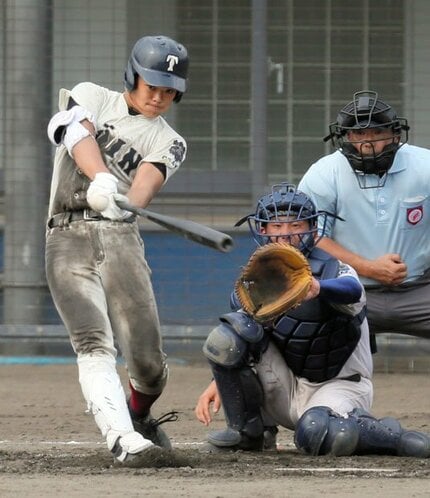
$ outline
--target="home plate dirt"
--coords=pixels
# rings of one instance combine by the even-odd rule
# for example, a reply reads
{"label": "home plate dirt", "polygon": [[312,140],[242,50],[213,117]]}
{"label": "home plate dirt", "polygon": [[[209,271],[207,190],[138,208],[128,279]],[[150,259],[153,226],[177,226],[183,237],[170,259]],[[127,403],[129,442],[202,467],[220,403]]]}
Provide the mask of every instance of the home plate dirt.
{"label": "home plate dirt", "polygon": [[[134,469],[115,465],[91,417],[85,414],[85,406],[78,383],[76,366],[64,364],[30,365],[0,365],[0,497],[25,496],[50,498],[67,497],[108,497],[125,496],[225,498],[229,497],[270,496],[319,497],[323,494],[342,497],[429,497],[430,459],[369,456],[335,458],[326,456],[312,457],[300,454],[294,447],[292,432],[280,429],[277,450],[261,453],[236,452],[223,454],[202,452],[207,429],[194,418],[194,407],[199,394],[212,377],[207,365],[170,363],[170,380],[164,394],[155,406],[153,415],[157,417],[168,411],[179,411],[179,421],[163,424],[173,443],[173,450],[156,452],[140,460]],[[430,375],[417,373],[387,374],[377,373],[375,377],[374,415],[379,416],[393,416],[399,419],[404,427],[430,432]],[[224,426],[223,416],[220,412],[211,426],[216,429]],[[119,370],[125,382],[125,369],[120,366]]]}

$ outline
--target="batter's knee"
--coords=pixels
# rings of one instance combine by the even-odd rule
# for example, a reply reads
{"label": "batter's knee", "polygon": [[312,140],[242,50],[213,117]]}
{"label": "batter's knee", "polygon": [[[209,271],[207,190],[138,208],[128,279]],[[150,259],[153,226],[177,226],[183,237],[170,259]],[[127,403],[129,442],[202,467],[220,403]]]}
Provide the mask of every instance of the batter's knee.
{"label": "batter's knee", "polygon": [[303,452],[312,455],[319,455],[330,454],[336,456],[348,456],[353,454],[358,444],[359,436],[359,431],[356,422],[350,418],[344,418],[338,415],[327,407],[321,406],[311,408],[304,413],[297,423],[295,433],[295,444],[298,449]]}

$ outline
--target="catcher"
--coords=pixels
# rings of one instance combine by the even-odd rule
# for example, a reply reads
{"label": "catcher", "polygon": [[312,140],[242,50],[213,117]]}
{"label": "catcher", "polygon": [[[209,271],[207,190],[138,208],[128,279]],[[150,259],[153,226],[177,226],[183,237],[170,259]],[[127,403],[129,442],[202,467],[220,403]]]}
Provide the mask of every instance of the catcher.
{"label": "catcher", "polygon": [[[222,404],[227,425],[225,429],[208,433],[208,451],[219,449],[259,451],[276,448],[277,424],[295,431],[296,448],[311,455],[331,454],[338,456],[375,453],[422,457],[430,457],[430,438],[424,433],[404,430],[395,418],[376,419],[369,413],[372,403],[372,361],[365,307],[365,293],[354,269],[340,262],[316,246],[323,233],[328,213],[317,212],[311,200],[291,184],[283,183],[272,187],[271,193],[260,198],[255,213],[240,220],[236,225],[247,221],[259,247],[243,269],[231,298],[233,311],[222,316],[219,325],[210,332],[203,349],[213,374],[213,380],[199,398],[195,411],[197,419],[207,426]],[[318,218],[324,228],[317,234]]]}

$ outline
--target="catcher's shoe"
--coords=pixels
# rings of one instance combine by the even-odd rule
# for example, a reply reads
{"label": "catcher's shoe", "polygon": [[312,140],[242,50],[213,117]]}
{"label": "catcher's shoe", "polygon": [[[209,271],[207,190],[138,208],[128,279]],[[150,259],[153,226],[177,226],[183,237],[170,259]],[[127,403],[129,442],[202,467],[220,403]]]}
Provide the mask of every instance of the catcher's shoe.
{"label": "catcher's shoe", "polygon": [[229,427],[225,429],[211,432],[208,435],[208,443],[219,449],[234,451],[238,450],[251,451],[262,451],[264,448],[264,435],[259,436],[254,438]]}
{"label": "catcher's shoe", "polygon": [[167,449],[172,449],[172,445],[167,435],[160,426],[161,424],[178,420],[178,416],[176,411],[172,411],[165,414],[156,419],[153,418],[150,413],[144,416],[138,416],[129,408],[130,414],[135,431],[141,434],[145,438],[150,440],[155,445]]}
{"label": "catcher's shoe", "polygon": [[155,447],[154,446],[153,442],[148,439],[145,439],[142,435],[135,431],[122,435],[116,435],[112,433],[116,431],[110,431],[111,433],[107,437],[108,446],[114,457],[114,461],[119,464],[126,466],[129,464],[145,452]]}
{"label": "catcher's shoe", "polygon": [[401,435],[399,440],[398,451],[398,456],[410,456],[420,458],[430,458],[430,435],[422,432],[411,430],[405,430]]}
{"label": "catcher's shoe", "polygon": [[267,450],[276,450],[277,448],[277,440],[278,428],[275,426],[266,426],[268,427],[264,427],[264,434],[263,432],[264,440],[264,449]]}
{"label": "catcher's shoe", "polygon": [[378,420],[384,425],[390,429],[395,434],[401,434],[398,443],[397,454],[400,456],[409,456],[421,458],[430,458],[430,435],[426,433],[413,430],[409,430],[403,429],[400,423],[397,419],[390,417],[386,417]]}

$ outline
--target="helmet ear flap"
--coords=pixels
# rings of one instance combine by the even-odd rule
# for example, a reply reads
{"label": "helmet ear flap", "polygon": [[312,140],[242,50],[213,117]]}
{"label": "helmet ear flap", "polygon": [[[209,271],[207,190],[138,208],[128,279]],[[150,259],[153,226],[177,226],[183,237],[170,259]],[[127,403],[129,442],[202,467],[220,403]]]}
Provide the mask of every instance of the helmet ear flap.
{"label": "helmet ear flap", "polygon": [[179,103],[182,98],[183,94],[183,93],[178,91],[177,90],[176,95],[173,100],[175,103]]}
{"label": "helmet ear flap", "polygon": [[136,82],[136,75],[133,69],[132,65],[130,61],[128,61],[124,75],[124,81],[126,89],[129,91],[133,90],[135,86]]}

